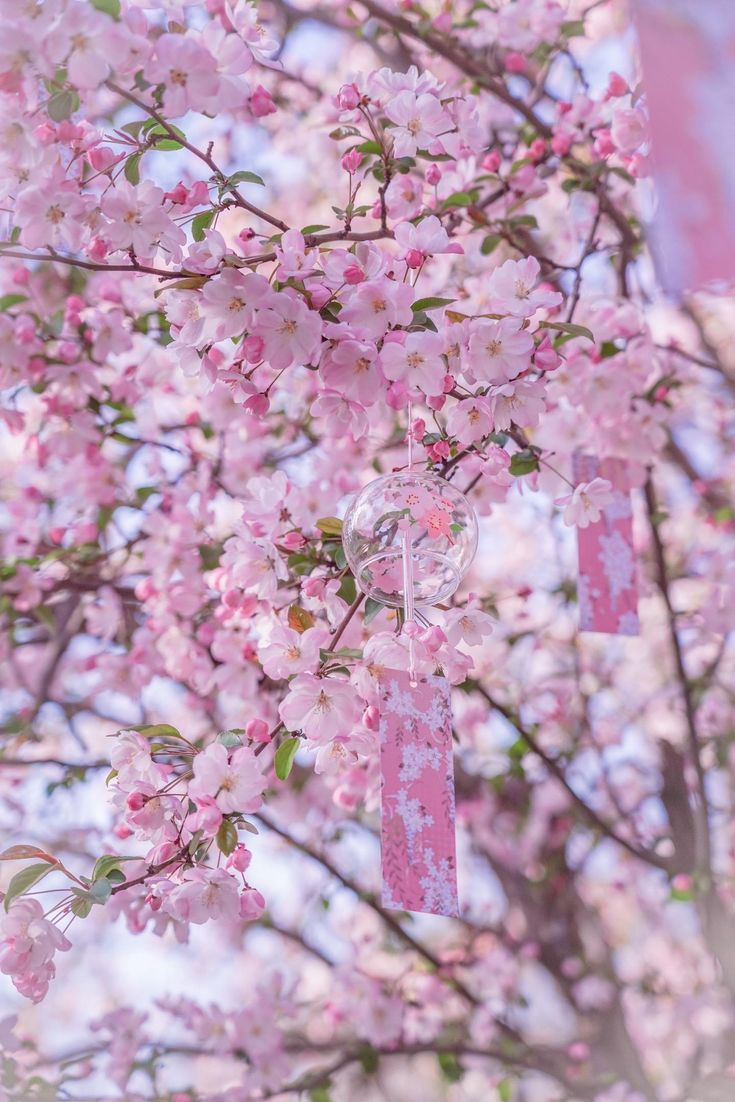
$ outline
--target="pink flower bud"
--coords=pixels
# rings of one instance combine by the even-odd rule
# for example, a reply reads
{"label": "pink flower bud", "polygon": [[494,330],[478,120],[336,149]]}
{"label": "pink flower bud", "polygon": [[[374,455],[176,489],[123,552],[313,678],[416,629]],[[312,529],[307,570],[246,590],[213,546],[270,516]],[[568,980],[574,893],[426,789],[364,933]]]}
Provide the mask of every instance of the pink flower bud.
{"label": "pink flower bud", "polygon": [[561,362],[561,358],[558,353],[553,347],[548,335],[544,335],[537,347],[534,356],[534,361],[535,365],[539,370],[546,371],[551,371],[557,368]]}
{"label": "pink flower bud", "polygon": [[425,175],[426,182],[433,187],[438,184],[442,178],[442,174],[441,170],[437,164],[433,163],[429,165]]}
{"label": "pink flower bud", "polygon": [[516,52],[509,52],[504,59],[504,66],[506,71],[512,73],[523,73],[526,69],[526,59],[523,54]]}
{"label": "pink flower bud", "polygon": [[263,117],[276,112],[277,108],[269,92],[259,83],[253,91],[248,102],[252,114],[257,118]]}
{"label": "pink flower bud", "polygon": [[588,1058],[590,1050],[588,1045],[583,1042],[573,1042],[567,1049],[567,1053],[570,1059],[580,1062],[585,1060]]}
{"label": "pink flower bud", "polygon": [[501,158],[500,154],[497,150],[493,150],[485,155],[482,159],[481,166],[486,172],[496,172],[500,166],[501,162]]}
{"label": "pink flower bud", "polygon": [[87,161],[94,170],[98,172],[106,172],[115,164],[122,159],[121,155],[116,155],[113,150],[106,146],[101,145],[97,145],[88,150],[86,154]]}
{"label": "pink flower bud", "polygon": [[164,194],[164,198],[176,204],[183,204],[187,202],[189,196],[187,188],[180,180],[175,187]]}
{"label": "pink flower bud", "polygon": [[556,133],[551,140],[551,148],[555,155],[560,156],[566,155],[570,150],[572,143],[572,136],[565,133]]}
{"label": "pink flower bud", "polygon": [[134,812],[140,811],[145,805],[150,798],[138,790],[134,790],[129,793],[126,801],[128,809]]}
{"label": "pink flower bud", "polygon": [[57,545],[61,544],[66,530],[58,526],[53,528],[49,529],[48,535],[51,542]]}
{"label": "pink flower bud", "polygon": [[337,105],[343,110],[354,110],[360,104],[361,96],[356,84],[351,83],[344,85],[340,88],[336,98]]}
{"label": "pink flower bud", "polygon": [[606,98],[618,97],[626,95],[629,91],[629,86],[622,76],[613,71],[610,74],[606,91]]}
{"label": "pink flower bud", "polygon": [[20,265],[13,270],[12,277],[13,283],[20,286],[27,285],[30,279],[30,271],[24,266]]}
{"label": "pink flower bud", "polygon": [[118,838],[122,840],[129,838],[133,833],[133,831],[123,823],[118,823],[113,829],[113,834]]}
{"label": "pink flower bud", "polygon": [[286,534],[281,541],[281,544],[290,551],[297,551],[305,546],[306,541],[299,531],[293,531]]}
{"label": "pink flower bud", "polygon": [[420,250],[412,247],[405,255],[404,259],[408,267],[414,269],[420,268],[426,258],[425,254]]}
{"label": "pink flower bud", "polygon": [[325,582],[324,578],[318,577],[307,577],[302,583],[301,589],[305,597],[320,599],[324,595]]}
{"label": "pink flower bud", "polygon": [[443,394],[439,396],[431,396],[426,399],[426,405],[433,410],[437,411],[442,409],[446,402],[446,398]]}
{"label": "pink flower bud", "polygon": [[444,440],[436,442],[429,447],[428,451],[429,455],[433,462],[440,462],[448,458],[450,453],[449,443]]}
{"label": "pink flower bud", "polygon": [[252,859],[252,853],[242,844],[238,844],[226,862],[226,868],[233,868],[242,873],[246,871],[250,864]]}
{"label": "pink flower bud", "polygon": [[244,404],[244,409],[248,412],[257,417],[263,417],[269,411],[269,402],[268,397],[264,394],[256,394],[250,396]]}
{"label": "pink flower bud", "polygon": [[243,340],[241,346],[244,353],[246,361],[251,364],[259,363],[263,359],[264,347],[264,342],[262,338],[256,335],[251,334]]}
{"label": "pink flower bud", "polygon": [[446,641],[446,636],[442,629],[437,625],[433,625],[424,632],[421,638],[422,642],[433,655]]}
{"label": "pink flower bud", "polygon": [[262,894],[254,888],[248,888],[240,895],[240,917],[244,919],[254,920],[258,918],[263,914],[266,905]]}
{"label": "pink flower bud", "polygon": [[350,285],[355,285],[364,281],[366,277],[364,271],[356,264],[351,264],[344,270],[343,275],[345,282]]}
{"label": "pink flower bud", "polygon": [[534,161],[539,161],[544,157],[546,150],[546,144],[545,140],[541,138],[538,138],[532,142],[529,148],[529,153]]}
{"label": "pink flower bud", "polygon": [[341,157],[341,162],[342,168],[350,174],[354,174],[362,162],[363,156],[358,149],[351,149]]}
{"label": "pink flower bud", "polygon": [[379,728],[379,709],[374,705],[370,705],[365,711],[362,720],[363,724],[369,729],[375,731]]}
{"label": "pink flower bud", "polygon": [[450,393],[454,389],[455,383],[454,377],[450,374],[445,374],[443,381],[443,392],[446,394]]}
{"label": "pink flower bud", "polygon": [[99,262],[104,260],[107,255],[109,247],[106,241],[101,237],[97,235],[92,238],[89,243],[86,250],[88,256],[94,261]]}
{"label": "pink flower bud", "polygon": [[257,718],[249,721],[246,725],[245,731],[247,739],[265,744],[271,742],[271,735],[268,725],[263,719]]}
{"label": "pink flower bud", "polygon": [[595,153],[598,157],[603,158],[612,155],[616,150],[616,146],[612,139],[610,128],[602,128],[596,131],[593,147]]}

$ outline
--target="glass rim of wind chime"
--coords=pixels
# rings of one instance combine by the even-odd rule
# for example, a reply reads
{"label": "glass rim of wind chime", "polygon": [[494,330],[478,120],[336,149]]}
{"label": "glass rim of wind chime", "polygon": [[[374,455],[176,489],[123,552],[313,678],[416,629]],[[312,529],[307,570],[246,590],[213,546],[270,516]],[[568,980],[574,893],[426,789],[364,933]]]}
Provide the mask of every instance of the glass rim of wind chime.
{"label": "glass rim of wind chime", "polygon": [[417,608],[428,607],[441,603],[455,592],[476,554],[479,536],[477,518],[474,509],[464,494],[449,481],[430,471],[405,470],[388,473],[372,480],[353,496],[347,508],[343,522],[342,536],[345,555],[360,591],[389,607],[404,607],[405,593],[398,591],[391,593],[381,589],[370,578],[370,568],[392,562],[398,567],[404,553],[400,541],[370,550],[371,543],[380,544],[376,535],[371,538],[360,531],[360,509],[369,509],[371,498],[380,496],[381,488],[397,488],[414,485],[438,493],[443,502],[451,504],[453,518],[461,517],[463,521],[456,536],[443,540],[439,549],[412,545],[413,576],[415,580],[413,605]]}

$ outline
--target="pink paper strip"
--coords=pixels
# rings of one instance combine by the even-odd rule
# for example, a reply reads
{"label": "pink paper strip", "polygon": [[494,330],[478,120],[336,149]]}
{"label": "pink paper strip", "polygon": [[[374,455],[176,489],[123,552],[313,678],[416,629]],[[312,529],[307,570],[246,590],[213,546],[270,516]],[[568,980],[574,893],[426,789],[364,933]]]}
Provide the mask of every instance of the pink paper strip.
{"label": "pink paper strip", "polygon": [[697,288],[710,281],[735,279],[735,159],[732,155],[732,112],[735,99],[735,5],[732,0],[634,0],[633,9],[640,42],[645,93],[650,117],[652,161],[659,205],[654,222],[652,240],[660,281],[672,293]]}
{"label": "pink paper strip", "polygon": [[380,675],[380,740],[382,791],[381,839],[382,861],[382,902],[385,907],[451,916],[458,915],[456,872],[455,805],[450,696],[449,684],[442,676],[421,677],[413,688],[407,671],[387,670]]}
{"label": "pink paper strip", "polygon": [[624,635],[639,635],[637,571],[633,540],[631,495],[627,478],[627,465],[623,460],[613,459],[600,460],[593,456],[576,453],[573,458],[574,483],[589,482],[597,476],[611,481],[615,499],[604,511],[599,521],[578,530],[578,557],[579,567],[578,590],[581,630]]}

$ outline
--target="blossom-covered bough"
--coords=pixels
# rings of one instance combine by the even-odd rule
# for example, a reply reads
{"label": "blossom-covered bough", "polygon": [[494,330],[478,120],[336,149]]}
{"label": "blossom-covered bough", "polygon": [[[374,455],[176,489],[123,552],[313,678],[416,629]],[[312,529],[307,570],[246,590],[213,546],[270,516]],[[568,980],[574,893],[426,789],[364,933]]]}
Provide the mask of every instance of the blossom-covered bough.
{"label": "blossom-covered bough", "polygon": [[[733,538],[732,361],[727,300],[692,294],[678,310],[658,296],[640,225],[649,185],[641,91],[600,61],[625,28],[616,2],[537,0],[318,3],[137,0],[1,0],[2,223],[0,309],[2,392],[1,796],[4,908],[0,917],[0,971],[41,1008],[0,1022],[2,1097],[24,1099],[426,1098],[614,1102],[721,1102],[732,1097],[735,964],[733,909]],[[339,540],[346,501],[372,477],[404,468],[407,431],[416,462],[466,493],[483,521],[480,552],[469,587],[413,639],[418,670],[446,674],[454,694],[461,920],[417,920],[378,903],[378,673],[408,661],[398,614],[359,594]],[[642,588],[640,639],[579,635],[571,528],[595,521],[611,497],[605,478],[574,486],[573,452],[625,459],[634,486]],[[165,998],[139,995],[156,971],[115,965],[126,948],[98,949],[125,927],[170,967]],[[107,978],[70,1011],[84,957]]]}

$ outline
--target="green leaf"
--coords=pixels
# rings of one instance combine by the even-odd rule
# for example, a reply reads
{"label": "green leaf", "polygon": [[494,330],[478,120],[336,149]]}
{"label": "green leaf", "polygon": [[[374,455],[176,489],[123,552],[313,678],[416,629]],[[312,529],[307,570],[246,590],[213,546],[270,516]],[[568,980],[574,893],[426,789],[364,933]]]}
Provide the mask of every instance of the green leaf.
{"label": "green leaf", "polygon": [[302,228],[300,232],[305,236],[307,236],[317,232],[329,229],[328,225],[320,224],[313,224]]}
{"label": "green leaf", "polygon": [[27,301],[27,295],[10,293],[0,297],[0,312],[4,312],[13,306],[17,305],[20,303]]}
{"label": "green leaf", "polygon": [[691,902],[695,897],[695,892],[691,889],[672,888],[670,898],[672,901],[685,902]]}
{"label": "green leaf", "polygon": [[444,209],[459,206],[469,206],[476,202],[478,195],[477,191],[460,191],[451,195],[444,200],[442,205]]}
{"label": "green leaf", "polygon": [[7,913],[13,900],[22,895],[55,868],[55,864],[45,862],[28,866],[13,876],[8,886],[4,901],[4,908]]}
{"label": "green leaf", "polygon": [[84,919],[90,914],[93,904],[87,893],[79,893],[78,897],[71,903],[71,912],[77,917]]}
{"label": "green leaf", "polygon": [[214,219],[216,213],[213,209],[201,213],[194,217],[192,221],[192,235],[194,240],[198,242],[204,240],[204,231],[210,228]]}
{"label": "green leaf", "polygon": [[416,301],[411,308],[414,313],[440,308],[448,305],[457,300],[435,297],[429,297]]}
{"label": "green leaf", "polygon": [[72,90],[64,90],[52,96],[47,105],[47,112],[50,118],[56,122],[61,122],[69,118],[80,107],[80,99],[78,93]]}
{"label": "green leaf", "polygon": [[234,850],[238,842],[238,833],[236,828],[232,822],[228,819],[223,819],[216,836],[216,841],[219,849],[225,856],[229,856]]}
{"label": "green leaf", "polygon": [[0,861],[26,860],[36,858],[46,861],[53,862],[54,860],[48,853],[34,846],[22,844],[10,847],[0,853]]}
{"label": "green leaf", "polygon": [[181,739],[181,734],[176,728],[169,724],[161,723],[149,725],[141,725],[130,729],[144,735],[150,739],[163,738],[167,737],[172,738]]}
{"label": "green leaf", "polygon": [[274,762],[276,776],[282,781],[287,779],[291,772],[296,753],[300,744],[300,739],[292,737],[284,741],[278,748],[275,753]]}
{"label": "green leaf", "polygon": [[497,234],[492,234],[485,237],[482,242],[480,249],[481,255],[490,255],[500,243],[503,239],[501,235]]}
{"label": "green leaf", "polygon": [[353,603],[357,595],[357,589],[354,577],[349,573],[343,578],[339,589],[336,594],[349,605]]}
{"label": "green leaf", "polygon": [[299,605],[294,604],[289,607],[287,617],[289,626],[298,633],[301,634],[310,628],[314,626],[315,621],[313,615]]}
{"label": "green leaf", "polygon": [[104,854],[95,863],[92,874],[92,880],[93,882],[101,878],[107,877],[110,873],[116,870],[119,871],[119,865],[123,862],[139,859],[133,856],[123,856],[112,854]]}
{"label": "green leaf", "polygon": [[453,1083],[460,1081],[464,1073],[462,1068],[456,1056],[452,1053],[438,1053],[437,1058],[442,1075],[448,1082]]}
{"label": "green leaf", "polygon": [[379,1062],[379,1054],[371,1045],[365,1044],[360,1050],[359,1055],[359,1059],[365,1074],[374,1074],[378,1068]]}
{"label": "green leaf", "polygon": [[331,1095],[329,1089],[325,1086],[317,1086],[319,1087],[312,1088],[309,1094],[310,1102],[331,1102]]}
{"label": "green leaf", "polygon": [[217,737],[217,741],[224,745],[229,750],[242,745],[242,736],[245,732],[244,729],[230,729],[225,731],[220,732]]}
{"label": "green leaf", "polygon": [[358,151],[368,155],[380,155],[382,152],[382,147],[376,140],[368,140],[356,146]]}
{"label": "green leaf", "polygon": [[327,517],[319,519],[315,522],[315,527],[325,535],[336,537],[341,537],[343,526],[342,520],[336,517]]}
{"label": "green leaf", "polygon": [[364,623],[367,625],[386,607],[376,600],[370,597],[368,597],[365,604],[364,619]]}
{"label": "green leaf", "polygon": [[91,0],[92,6],[99,11],[106,13],[118,21],[121,11],[121,5],[120,0]]}
{"label": "green leaf", "polygon": [[548,328],[562,333],[567,335],[571,338],[576,337],[583,337],[594,343],[594,335],[587,327],[573,323],[565,322],[559,322],[543,321],[539,323],[539,328]]}
{"label": "green leaf", "polygon": [[131,184],[136,185],[140,182],[140,172],[139,167],[143,153],[137,153],[130,156],[125,163],[124,176]]}
{"label": "green leaf", "polygon": [[528,449],[516,453],[512,456],[509,469],[512,476],[519,477],[528,474],[539,469],[539,464],[537,455]]}
{"label": "green leaf", "polygon": [[[566,37],[581,36],[585,34],[585,24],[583,19],[576,19],[563,22],[561,25],[561,31]],[[501,1102],[506,1102],[506,1099],[501,1099]]]}
{"label": "green leaf", "polygon": [[239,171],[226,179],[224,186],[224,190],[230,190],[242,183],[253,183],[261,186],[265,186],[265,181],[258,174],[248,171]]}
{"label": "green leaf", "polygon": [[105,877],[103,877],[94,881],[89,890],[89,894],[92,902],[100,905],[104,905],[110,897],[112,890],[112,882]]}

